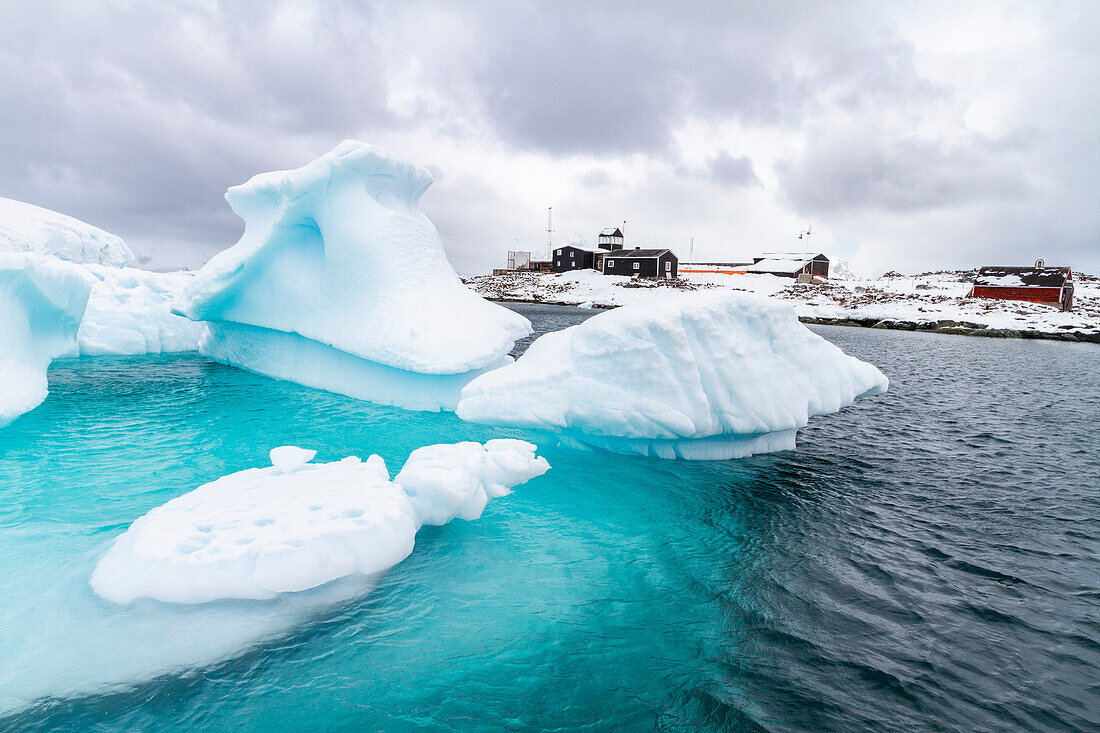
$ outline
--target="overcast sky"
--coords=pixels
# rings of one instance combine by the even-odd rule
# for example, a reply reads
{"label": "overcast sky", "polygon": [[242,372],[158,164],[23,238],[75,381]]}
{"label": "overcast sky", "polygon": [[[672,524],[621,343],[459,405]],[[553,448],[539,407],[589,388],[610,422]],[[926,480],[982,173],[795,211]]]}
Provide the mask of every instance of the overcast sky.
{"label": "overcast sky", "polygon": [[1100,2],[1012,3],[559,2],[444,3],[240,2],[0,2],[0,195],[57,209],[120,235],[153,266],[197,265],[238,238],[244,227],[222,198],[225,190],[259,172],[303,165],[348,137],[370,142],[429,167],[437,179],[420,202],[443,236],[451,261],[464,273],[502,265],[506,249],[546,250],[546,207],[554,206],[554,241],[594,240],[599,228],[624,222],[629,244],[670,246],[685,259],[693,236],[695,259],[743,259],[760,251],[799,249],[798,232],[812,225],[811,247],[869,274],[995,264],[1028,264],[1036,258],[1100,273]]}

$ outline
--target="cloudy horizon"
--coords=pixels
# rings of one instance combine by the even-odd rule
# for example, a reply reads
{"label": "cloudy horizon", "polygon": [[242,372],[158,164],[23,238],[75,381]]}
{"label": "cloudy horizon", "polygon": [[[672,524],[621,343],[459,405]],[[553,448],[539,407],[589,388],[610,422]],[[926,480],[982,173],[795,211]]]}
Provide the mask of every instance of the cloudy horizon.
{"label": "cloudy horizon", "polygon": [[554,242],[593,241],[599,229],[624,222],[631,244],[668,246],[695,259],[741,260],[764,250],[799,249],[798,233],[812,225],[810,246],[867,274],[1030,262],[1035,259],[1100,273],[1096,195],[1100,66],[1092,37],[1100,27],[1100,4],[935,3],[895,9],[869,3],[813,4],[482,3],[461,9],[438,3],[285,2],[281,4],[193,2],[189,3],[47,3],[0,7],[0,194],[70,214],[122,236],[153,267],[195,266],[236,241],[244,227],[222,198],[226,188],[263,171],[300,167],[348,137],[370,142],[430,168],[435,178],[420,207],[437,224],[455,268],[472,273],[503,265],[506,249],[546,250],[547,207],[554,206]]}

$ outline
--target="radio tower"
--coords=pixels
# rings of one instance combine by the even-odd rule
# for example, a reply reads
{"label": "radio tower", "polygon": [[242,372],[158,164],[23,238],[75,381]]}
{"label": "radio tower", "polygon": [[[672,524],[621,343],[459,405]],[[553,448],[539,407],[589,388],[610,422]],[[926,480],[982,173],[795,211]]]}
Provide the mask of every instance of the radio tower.
{"label": "radio tower", "polygon": [[548,207],[548,224],[547,228],[548,236],[548,246],[552,247],[552,207]]}

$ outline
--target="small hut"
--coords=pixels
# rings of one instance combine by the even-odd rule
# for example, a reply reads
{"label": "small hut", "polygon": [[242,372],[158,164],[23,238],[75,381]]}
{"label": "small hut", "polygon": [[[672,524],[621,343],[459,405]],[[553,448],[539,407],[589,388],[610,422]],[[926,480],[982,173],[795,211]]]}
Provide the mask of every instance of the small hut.
{"label": "small hut", "polygon": [[1070,267],[1046,267],[1041,259],[1032,267],[987,266],[980,269],[975,279],[970,295],[976,297],[1046,303],[1059,306],[1063,310],[1072,310],[1073,290],[1072,272]]}

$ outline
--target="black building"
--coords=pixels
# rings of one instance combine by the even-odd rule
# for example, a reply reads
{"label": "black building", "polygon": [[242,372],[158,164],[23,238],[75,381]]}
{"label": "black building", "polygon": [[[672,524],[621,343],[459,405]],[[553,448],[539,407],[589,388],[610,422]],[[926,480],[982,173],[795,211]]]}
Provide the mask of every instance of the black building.
{"label": "black building", "polygon": [[619,228],[610,227],[602,230],[598,236],[598,248],[602,250],[613,251],[618,251],[623,249],[624,245],[624,236]]}
{"label": "black building", "polygon": [[602,272],[609,275],[618,275],[657,278],[676,278],[678,273],[678,258],[668,249],[636,249],[630,250],[623,250],[611,252],[604,254]]}
{"label": "black building", "polygon": [[551,256],[551,272],[559,273],[582,269],[595,269],[596,265],[595,259],[597,252],[572,245],[564,245],[553,250]]}

